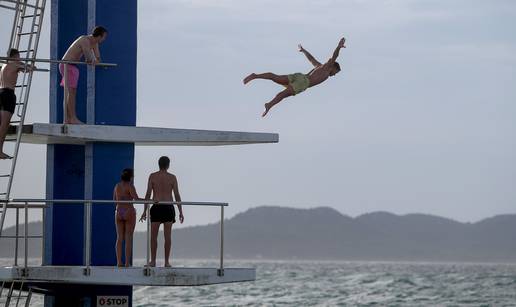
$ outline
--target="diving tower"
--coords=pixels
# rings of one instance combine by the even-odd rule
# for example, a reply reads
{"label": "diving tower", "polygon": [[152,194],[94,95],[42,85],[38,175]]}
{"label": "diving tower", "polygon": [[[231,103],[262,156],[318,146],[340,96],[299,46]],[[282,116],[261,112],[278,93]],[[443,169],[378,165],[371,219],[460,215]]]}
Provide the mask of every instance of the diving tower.
{"label": "diving tower", "polygon": [[[24,119],[28,100],[28,90],[24,97],[21,118],[16,128],[12,128],[6,140],[15,143],[15,157],[9,182],[12,182],[18,147],[21,143],[40,144],[47,147],[46,197],[39,199],[13,199],[8,197],[0,204],[4,209],[15,210],[17,226],[21,214],[25,219],[24,236],[15,235],[16,247],[21,239],[26,248],[23,261],[19,264],[17,249],[14,264],[0,268],[0,290],[6,286],[15,287],[45,294],[45,307],[63,306],[70,307],[99,306],[97,300],[100,296],[123,297],[127,299],[123,306],[132,306],[132,287],[136,285],[145,286],[199,286],[213,284],[252,281],[256,278],[255,268],[229,268],[223,265],[224,247],[224,203],[205,204],[193,203],[189,205],[220,206],[220,266],[213,268],[191,268],[181,267],[165,268],[143,267],[117,268],[114,247],[116,235],[113,223],[114,204],[112,200],[113,187],[118,182],[121,169],[133,167],[135,146],[219,146],[278,143],[280,137],[274,133],[200,130],[156,127],[136,127],[137,49],[137,0],[49,0],[51,7],[51,19],[50,60],[42,61],[48,63],[50,72],[49,123],[25,124]],[[77,37],[90,31],[96,25],[105,26],[109,32],[108,38],[100,47],[102,58],[114,63],[109,69],[97,69],[84,63],[65,63],[59,60]],[[77,114],[87,125],[63,125],[63,88],[59,86],[60,76],[57,63],[78,65],[80,73],[76,102]],[[36,238],[27,234],[28,211],[43,209],[42,266],[29,265],[27,259],[28,240]],[[33,15],[42,20],[46,0],[2,0],[17,5],[13,32],[23,37],[23,21]],[[26,63],[36,63],[37,45],[27,49]],[[31,15],[21,8],[29,7],[30,2],[42,12]],[[31,72],[20,88],[30,89]],[[41,22],[36,20],[33,25],[39,38]],[[190,204],[182,202],[183,207]]]}

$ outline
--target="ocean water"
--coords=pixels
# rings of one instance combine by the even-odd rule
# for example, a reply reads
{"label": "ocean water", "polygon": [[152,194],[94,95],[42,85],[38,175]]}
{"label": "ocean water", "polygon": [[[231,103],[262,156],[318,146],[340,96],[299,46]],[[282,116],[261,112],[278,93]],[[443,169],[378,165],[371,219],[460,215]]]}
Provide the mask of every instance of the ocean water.
{"label": "ocean water", "polygon": [[[227,267],[255,267],[257,271],[257,280],[253,282],[196,287],[134,287],[134,306],[516,306],[516,264],[460,264],[365,262],[274,261],[228,261]],[[175,266],[200,266],[215,267],[217,262],[209,261],[193,261],[177,260]],[[42,306],[42,299],[37,295],[30,306]]]}

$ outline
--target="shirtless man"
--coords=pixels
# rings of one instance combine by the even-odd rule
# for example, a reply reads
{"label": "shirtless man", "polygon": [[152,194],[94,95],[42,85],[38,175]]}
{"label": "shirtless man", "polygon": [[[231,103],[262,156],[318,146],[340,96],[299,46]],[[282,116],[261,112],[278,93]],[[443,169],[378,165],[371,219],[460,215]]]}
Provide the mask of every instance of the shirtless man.
{"label": "shirtless man", "polygon": [[267,79],[286,87],[286,89],[279,93],[269,102],[265,104],[265,110],[262,115],[262,117],[266,116],[270,109],[287,97],[294,96],[304,91],[308,88],[315,86],[327,80],[331,76],[333,76],[340,71],[340,65],[336,62],[341,48],[345,48],[345,40],[343,37],[339,42],[337,47],[334,52],[332,57],[324,64],[322,64],[316,60],[313,56],[300,45],[298,50],[304,54],[315,68],[311,70],[308,74],[297,73],[289,75],[278,75],[271,73],[256,74],[252,73],[243,80],[244,84],[246,84],[255,79]]}
{"label": "shirtless man", "polygon": [[[147,265],[155,268],[156,264],[157,238],[159,231],[160,224],[164,223],[164,233],[165,267],[171,267],[169,259],[171,248],[171,238],[172,224],[176,222],[174,206],[156,203],[152,205],[150,210],[151,228],[151,262]],[[181,197],[179,193],[178,182],[176,176],[168,172],[170,164],[170,159],[163,155],[158,162],[160,171],[150,174],[148,182],[148,186],[145,199],[150,201],[152,193],[152,201],[172,201],[181,202]],[[179,220],[182,224],[184,220],[182,206],[178,204],[179,214]],[[146,220],[147,203],[145,209],[140,219],[142,221]],[[171,196],[173,192],[174,197]]]}
{"label": "shirtless man", "polygon": [[[117,202],[116,205],[115,220],[117,236],[116,245],[116,249],[117,267],[129,267],[131,264],[131,256],[133,236],[136,222],[136,211],[132,203]],[[140,200],[133,183],[134,175],[134,170],[129,168],[123,170],[121,176],[121,181],[114,186],[113,199],[116,201],[121,201]],[[125,240],[125,265],[122,261],[122,245]]]}
{"label": "shirtless man", "polygon": [[[62,59],[66,61],[72,61],[79,62],[83,56],[86,62],[92,65],[101,62],[100,54],[98,45],[106,39],[108,31],[102,26],[95,27],[90,35],[85,35],[81,36],[74,41],[68,49]],[[59,70],[63,78],[60,85],[64,87],[64,77],[65,65],[67,68],[67,76],[68,80],[64,95],[66,110],[64,124],[84,124],[77,118],[76,111],[76,95],[79,76],[79,69],[77,66],[70,64],[59,64]]]}
{"label": "shirtless man", "polygon": [[3,147],[7,132],[10,124],[11,118],[14,112],[16,106],[17,100],[15,93],[15,88],[17,83],[18,73],[26,70],[29,71],[36,68],[28,64],[26,65],[19,61],[20,55],[19,51],[15,49],[10,49],[7,55],[8,57],[14,59],[7,62],[7,64],[3,65],[0,71],[0,159],[10,159],[13,158],[3,152]]}

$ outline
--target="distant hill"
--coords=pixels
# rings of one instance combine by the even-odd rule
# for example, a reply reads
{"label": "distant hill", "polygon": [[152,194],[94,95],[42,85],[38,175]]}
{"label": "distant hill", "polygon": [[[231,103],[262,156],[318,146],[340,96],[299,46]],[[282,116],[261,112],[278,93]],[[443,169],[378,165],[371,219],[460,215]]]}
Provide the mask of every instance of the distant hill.
{"label": "distant hill", "polygon": [[[319,259],[368,260],[427,261],[474,261],[497,262],[516,262],[516,215],[501,215],[474,223],[463,223],[435,216],[419,214],[412,214],[400,216],[385,212],[377,212],[366,214],[353,218],[346,216],[331,208],[297,209],[278,207],[256,207],[225,221],[225,243],[226,257],[252,259],[260,258],[269,259]],[[210,258],[218,257],[218,244],[219,224],[211,224],[174,230],[173,239],[173,253],[175,257],[186,258]],[[140,258],[145,257],[145,233],[135,233],[135,257]],[[0,242],[0,257],[6,257],[14,245],[3,238]],[[42,228],[40,223],[30,223],[29,230],[32,235]],[[31,245],[31,251],[36,252],[41,251],[40,240],[34,240]],[[14,233],[12,228],[6,230],[5,235]]]}

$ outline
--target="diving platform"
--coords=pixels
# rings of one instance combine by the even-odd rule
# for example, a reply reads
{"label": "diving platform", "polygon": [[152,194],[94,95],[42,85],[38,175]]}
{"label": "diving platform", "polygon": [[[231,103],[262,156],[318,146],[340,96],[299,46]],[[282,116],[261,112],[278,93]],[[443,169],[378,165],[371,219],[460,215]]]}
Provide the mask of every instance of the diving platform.
{"label": "diving platform", "polygon": [[[122,286],[199,286],[230,283],[256,281],[256,268],[233,268],[224,266],[224,209],[229,203],[205,202],[181,202],[142,200],[121,200],[116,202],[137,205],[150,204],[191,206],[204,207],[216,207],[220,208],[219,233],[219,251],[218,266],[194,267],[179,266],[175,267],[153,267],[143,266],[125,267],[92,265],[92,206],[113,206],[113,200],[84,200],[48,199],[13,199],[8,203],[8,208],[24,211],[23,231],[17,214],[16,235],[4,237],[16,240],[15,244],[13,264],[0,267],[0,292],[2,285],[21,282],[34,289],[53,290],[57,285]],[[41,229],[41,235],[29,235],[28,223],[30,210],[44,210],[52,205],[69,206],[80,205],[84,206],[84,240],[81,245],[81,254],[85,256],[81,265],[29,265],[29,239],[40,239],[47,243],[48,233]],[[147,222],[146,249],[146,258],[144,263],[150,263],[151,251],[150,236],[151,222],[148,217]],[[45,249],[41,249],[41,259],[43,264],[46,256]],[[46,224],[46,215],[43,214],[42,226]],[[150,206],[146,206],[147,216],[150,216]],[[23,246],[23,255],[18,250],[18,246]]]}
{"label": "diving platform", "polygon": [[[22,132],[21,142],[33,144],[62,144],[83,145],[87,143],[98,142],[121,143],[133,143],[137,146],[211,146],[279,143],[279,135],[275,133],[265,133],[185,129],[145,127],[102,125],[69,125],[46,123],[34,123],[29,125],[23,125]],[[16,141],[16,128],[11,125],[6,138],[7,141]]]}
{"label": "diving platform", "polygon": [[216,268],[187,268],[179,267],[175,268],[155,267],[150,268],[136,267],[125,268],[92,266],[88,268],[81,266],[42,266],[32,267],[30,266],[25,269],[22,267],[0,267],[0,281],[10,282],[22,280],[30,284],[67,284],[133,286],[198,286],[227,283],[254,281],[256,273],[254,268],[224,268],[223,274],[220,274],[220,270]]}

